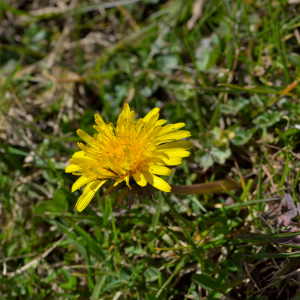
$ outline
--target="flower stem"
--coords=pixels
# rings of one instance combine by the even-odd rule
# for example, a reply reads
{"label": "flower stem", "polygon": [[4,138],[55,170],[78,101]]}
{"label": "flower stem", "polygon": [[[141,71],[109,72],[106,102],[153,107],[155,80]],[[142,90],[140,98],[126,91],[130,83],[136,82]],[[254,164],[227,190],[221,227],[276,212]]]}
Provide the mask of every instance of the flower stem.
{"label": "flower stem", "polygon": [[240,187],[240,183],[236,182],[235,180],[229,179],[225,179],[223,180],[206,183],[197,184],[191,185],[171,185],[171,193],[182,195],[198,194],[217,193],[228,190],[234,189]]}

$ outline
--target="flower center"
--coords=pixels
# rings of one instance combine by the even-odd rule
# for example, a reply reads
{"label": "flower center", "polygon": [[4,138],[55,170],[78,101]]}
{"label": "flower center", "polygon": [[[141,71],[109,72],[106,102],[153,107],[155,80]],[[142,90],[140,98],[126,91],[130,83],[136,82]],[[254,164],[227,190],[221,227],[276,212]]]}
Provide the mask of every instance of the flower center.
{"label": "flower center", "polygon": [[[108,137],[111,146],[109,151],[102,152],[101,150],[99,162],[100,162],[101,166],[109,171],[116,173],[121,177],[128,175],[129,172],[131,176],[133,174],[138,170],[142,169],[145,158],[151,156],[151,150],[146,148],[151,144],[149,137],[145,136],[142,141],[138,135],[134,136],[131,134],[122,134],[116,131],[116,135],[112,137]],[[117,173],[116,170],[120,170]],[[112,163],[114,166],[113,168]]]}

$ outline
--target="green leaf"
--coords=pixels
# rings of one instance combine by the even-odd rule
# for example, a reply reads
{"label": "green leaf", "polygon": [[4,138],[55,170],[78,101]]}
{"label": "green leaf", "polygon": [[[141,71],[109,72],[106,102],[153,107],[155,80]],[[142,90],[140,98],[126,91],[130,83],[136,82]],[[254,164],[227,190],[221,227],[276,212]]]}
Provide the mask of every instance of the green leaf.
{"label": "green leaf", "polygon": [[148,293],[146,293],[146,300],[156,300],[160,298],[155,297],[155,295]]}
{"label": "green leaf", "polygon": [[245,129],[240,127],[238,127],[235,132],[235,135],[233,139],[232,138],[232,142],[234,145],[241,146],[247,144],[251,139],[252,138],[254,133],[256,132],[256,128],[249,129]]}
{"label": "green leaf", "polygon": [[228,269],[223,269],[220,273],[216,281],[218,285],[219,288],[223,291],[225,291],[227,286],[228,280]]}
{"label": "green leaf", "polygon": [[200,167],[211,167],[214,163],[214,161],[212,157],[209,153],[207,153],[203,150],[199,150],[201,151],[198,151],[195,157],[195,160],[198,164],[199,162]]}
{"label": "green leaf", "polygon": [[212,144],[212,141],[213,137],[212,133],[208,132],[210,133],[202,134],[200,136],[199,141],[200,145],[204,148],[211,148]]}
{"label": "green leaf", "polygon": [[227,158],[229,158],[231,156],[231,152],[230,148],[225,149],[221,149],[219,148],[213,147],[210,152],[216,162],[220,164],[224,164]]}
{"label": "green leaf", "polygon": [[300,251],[296,251],[298,252],[279,253],[271,254],[256,254],[246,255],[248,256],[255,257],[260,258],[258,257],[265,258],[285,258],[300,257]]}
{"label": "green leaf", "polygon": [[46,212],[60,212],[59,208],[52,202],[50,201],[39,201],[35,206],[34,210],[34,214],[37,214],[42,215]]}
{"label": "green leaf", "polygon": [[66,283],[60,284],[60,287],[64,289],[71,290],[75,290],[77,286],[77,277],[75,276],[71,276],[68,282]]}
{"label": "green leaf", "polygon": [[287,136],[295,135],[300,133],[300,130],[296,128],[290,128],[285,131],[284,135]]}
{"label": "green leaf", "polygon": [[156,58],[156,60],[158,69],[167,73],[172,73],[173,69],[178,66],[178,60],[176,56],[174,55],[161,55]]}
{"label": "green leaf", "polygon": [[246,106],[251,102],[247,99],[243,98],[239,98],[235,100],[227,100],[229,101],[225,104],[221,104],[220,106],[220,110],[222,114],[229,115],[235,115]]}
{"label": "green leaf", "polygon": [[70,221],[69,221],[72,225],[72,226],[75,230],[85,241],[88,245],[92,252],[99,258],[103,261],[105,260],[105,256],[103,252],[94,239],[84,230],[80,227],[78,226],[74,223]]}
{"label": "green leaf", "polygon": [[197,274],[192,277],[192,278],[198,285],[205,289],[209,291],[215,290],[217,287],[218,286],[216,280],[213,278],[203,274]]}
{"label": "green leaf", "polygon": [[24,15],[29,16],[29,13],[25,11],[20,10],[5,4],[6,3],[0,2],[0,9],[4,9],[3,10],[11,12],[12,14],[19,15]]}
{"label": "green leaf", "polygon": [[48,222],[56,226],[57,227],[69,237],[70,241],[74,246],[76,251],[86,259],[87,259],[87,252],[85,248],[75,239],[77,239],[77,235],[73,232],[69,231],[67,227],[66,227],[62,224],[61,223],[54,220],[50,220],[52,221]]}
{"label": "green leaf", "polygon": [[106,281],[107,277],[105,274],[104,276],[100,276],[96,284],[95,283],[95,287],[91,296],[91,299],[97,299],[99,298],[104,285]]}
{"label": "green leaf", "polygon": [[157,280],[159,276],[160,273],[158,269],[154,268],[150,268],[148,269],[144,272],[145,282],[152,282]]}
{"label": "green leaf", "polygon": [[275,130],[280,137],[284,142],[288,142],[288,140],[286,136],[277,128],[275,128]]}
{"label": "green leaf", "polygon": [[237,270],[237,266],[236,265],[232,260],[227,259],[223,261],[220,264],[220,265],[222,269],[226,269],[230,271],[231,272],[235,272]]}
{"label": "green leaf", "polygon": [[237,86],[230,84],[224,83],[218,84],[223,87],[227,87],[231,89],[233,89],[231,90],[228,90],[228,92],[233,92],[231,91],[234,90],[236,90],[243,91],[248,93],[252,92],[252,93],[271,94],[276,94],[280,95],[281,94],[281,90],[276,90],[276,88],[267,86],[260,86],[252,88],[248,88]]}
{"label": "green leaf", "polygon": [[211,291],[213,292],[210,292],[207,298],[207,300],[216,300],[221,299],[224,295],[222,293],[215,291]]}
{"label": "green leaf", "polygon": [[68,206],[67,197],[65,193],[62,189],[57,189],[54,194],[53,198],[55,205],[58,209],[58,211],[62,212],[66,212],[68,210]]}
{"label": "green leaf", "polygon": [[7,147],[7,150],[9,153],[23,156],[26,156],[30,153],[22,151],[13,147],[9,147],[11,146]]}
{"label": "green leaf", "polygon": [[207,298],[207,300],[217,300],[221,299],[224,295],[222,293],[215,291],[211,291],[213,292],[210,292]]}
{"label": "green leaf", "polygon": [[219,121],[220,117],[220,99],[216,106],[213,112],[213,114],[211,118],[210,123],[211,128],[215,128],[217,125]]}
{"label": "green leaf", "polygon": [[197,60],[196,64],[199,70],[201,71],[206,70],[208,64],[210,59],[211,49],[206,48],[201,51],[201,58],[198,60]]}
{"label": "green leaf", "polygon": [[277,111],[267,110],[267,111],[257,117],[253,120],[253,123],[257,125],[258,127],[263,128],[267,128],[272,126],[278,122],[279,122],[282,116],[283,116],[283,112]]}

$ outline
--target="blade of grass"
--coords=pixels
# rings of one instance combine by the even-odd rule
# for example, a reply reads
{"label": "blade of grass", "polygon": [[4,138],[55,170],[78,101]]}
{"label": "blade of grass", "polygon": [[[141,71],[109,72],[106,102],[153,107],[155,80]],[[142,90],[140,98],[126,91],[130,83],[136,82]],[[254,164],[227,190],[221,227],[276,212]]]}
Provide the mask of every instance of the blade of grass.
{"label": "blade of grass", "polygon": [[280,188],[283,188],[289,169],[290,157],[290,156],[287,152],[286,155],[286,163],[281,177]]}
{"label": "blade of grass", "polygon": [[[224,90],[231,93],[235,91],[235,90],[238,91],[250,93],[265,94],[276,94],[280,95],[282,92],[282,90],[279,86],[278,88],[274,87],[268,87],[270,86],[262,87],[248,87],[250,88],[244,87],[236,86],[232,84],[220,83],[219,86],[224,87],[226,87],[231,89],[233,90]],[[290,96],[292,95],[290,94],[285,94]],[[222,90],[221,90],[219,91],[224,91]],[[201,89],[203,89],[202,87]]]}
{"label": "blade of grass", "polygon": [[114,240],[117,244],[119,242],[118,235],[115,222],[113,214],[112,205],[111,201],[108,198],[108,196],[105,196],[105,200],[108,202],[109,206],[110,213],[111,217],[112,228],[113,232]]}
{"label": "blade of grass", "polygon": [[184,256],[181,260],[176,266],[174,271],[162,286],[158,292],[157,292],[156,296],[157,298],[160,297],[160,296],[166,287],[170,284],[173,279],[180,271],[185,265],[189,258],[188,256]]}
{"label": "blade of grass", "polygon": [[91,299],[95,300],[100,298],[101,292],[103,288],[107,278],[107,275],[103,275],[105,276],[99,276],[98,280],[93,291],[92,296],[91,294]]}
{"label": "blade of grass", "polygon": [[[164,202],[164,199],[162,195],[162,192],[159,192],[158,201],[158,202],[155,213],[154,218],[152,220],[152,228],[154,235],[156,232],[157,227],[159,220],[159,219]],[[173,171],[171,175],[168,179],[167,182],[170,184],[172,182],[173,178],[175,172]]]}
{"label": "blade of grass", "polygon": [[287,137],[277,128],[275,128],[275,130],[282,140],[287,143],[288,141]]}
{"label": "blade of grass", "polygon": [[[192,238],[190,234],[187,230],[184,225],[190,224],[177,212],[177,211],[174,207],[171,201],[164,195],[163,196],[165,200],[176,217],[179,225],[182,229],[188,242],[189,242],[192,247],[194,251],[198,261],[201,264],[199,265],[203,265],[202,257],[201,256],[197,247]],[[191,225],[187,226],[190,227],[190,226]]]}
{"label": "blade of grass", "polygon": [[17,15],[25,15],[29,16],[30,14],[27,12],[10,6],[2,2],[0,2],[0,9],[11,12],[12,14]]}
{"label": "blade of grass", "polygon": [[251,187],[253,181],[252,179],[248,181],[246,186],[245,189],[244,189],[242,194],[240,198],[242,201],[243,203],[245,199],[248,198],[248,193]]}
{"label": "blade of grass", "polygon": [[76,224],[69,220],[68,222],[69,222],[77,233],[82,237],[93,252],[95,255],[103,261],[105,260],[105,256],[103,252],[94,239],[84,230],[80,227],[76,225]]}
{"label": "blade of grass", "polygon": [[[262,162],[263,162],[261,159],[260,165],[258,177],[257,192],[257,198],[260,199],[262,198]],[[259,212],[260,211],[261,211],[264,205],[263,203],[258,203],[257,207]]]}
{"label": "blade of grass", "polygon": [[87,266],[88,264],[87,271],[88,272],[87,275],[88,286],[90,293],[95,287],[94,283],[91,273],[92,275],[92,271],[90,267],[89,267],[91,264],[90,256],[89,247],[90,246],[86,245],[87,261]]}
{"label": "blade of grass", "polygon": [[[238,208],[245,206],[250,206],[255,204],[265,202],[272,201],[283,200],[280,198],[271,198],[267,199],[262,199],[244,202],[242,203],[237,203],[227,206],[225,206],[227,211],[228,210]],[[196,222],[195,220],[195,225],[199,224],[199,223],[205,219],[209,219],[209,218],[217,216],[222,213],[222,211],[221,209],[217,209],[219,210],[212,211],[200,216],[198,216]]]}
{"label": "blade of grass", "polygon": [[197,72],[197,76],[202,80],[203,84],[203,85],[207,86],[208,84],[206,79],[203,75],[201,71],[199,69],[193,52],[190,46],[190,43],[187,38],[188,32],[187,34],[187,30],[184,26],[183,31],[184,39],[183,37],[184,44],[191,59],[193,63],[194,67]]}

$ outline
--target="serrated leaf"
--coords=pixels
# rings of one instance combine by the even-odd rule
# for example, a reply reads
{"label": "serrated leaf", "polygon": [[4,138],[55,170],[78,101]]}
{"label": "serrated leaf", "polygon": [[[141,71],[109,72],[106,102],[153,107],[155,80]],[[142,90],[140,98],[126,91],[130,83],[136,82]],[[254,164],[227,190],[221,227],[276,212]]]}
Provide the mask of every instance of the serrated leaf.
{"label": "serrated leaf", "polygon": [[216,162],[220,164],[224,164],[227,158],[229,158],[231,154],[231,152],[230,148],[224,149],[224,150],[219,148],[213,147],[210,152]]}
{"label": "serrated leaf", "polygon": [[241,146],[247,144],[253,136],[253,135],[256,131],[256,129],[254,128],[250,129],[246,129],[238,127],[235,132],[235,135],[233,139],[232,138],[232,142],[234,145]]}
{"label": "serrated leaf", "polygon": [[195,160],[198,164],[199,162],[200,167],[211,167],[214,163],[214,161],[212,157],[209,153],[203,153],[205,154],[196,156]]}
{"label": "serrated leaf", "polygon": [[257,125],[258,127],[263,128],[267,128],[272,126],[278,122],[279,122],[283,114],[282,112],[278,111],[267,110],[267,111],[257,117],[253,120],[253,123]]}

